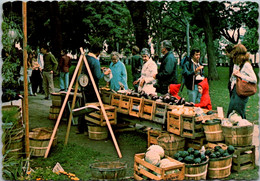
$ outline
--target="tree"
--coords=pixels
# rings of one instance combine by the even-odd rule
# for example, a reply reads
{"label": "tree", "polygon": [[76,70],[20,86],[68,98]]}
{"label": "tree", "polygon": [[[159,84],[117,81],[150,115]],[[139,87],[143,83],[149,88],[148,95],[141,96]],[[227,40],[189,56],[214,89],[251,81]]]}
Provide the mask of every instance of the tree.
{"label": "tree", "polygon": [[126,4],[128,8],[131,15],[135,31],[133,32],[135,33],[136,45],[141,49],[145,47],[147,47],[148,39],[148,31],[149,29],[147,25],[147,19],[146,15],[147,7],[146,2],[139,1],[137,2],[131,1],[127,1]]}
{"label": "tree", "polygon": [[251,63],[256,63],[256,55],[259,50],[259,44],[257,42],[258,38],[259,40],[259,35],[256,28],[251,28],[253,29],[246,28],[246,32],[245,34],[242,38],[242,44],[245,45],[245,46],[250,53],[254,54],[254,61]]}
{"label": "tree", "polygon": [[203,26],[205,33],[205,39],[207,47],[207,52],[208,60],[211,60],[209,61],[208,62],[208,73],[209,71],[208,78],[210,80],[218,80],[219,78],[218,73],[216,67],[216,62],[214,54],[214,47],[213,30],[210,23],[210,19],[208,9],[210,8],[209,6],[209,2],[202,2],[200,3],[201,15],[204,21]]}

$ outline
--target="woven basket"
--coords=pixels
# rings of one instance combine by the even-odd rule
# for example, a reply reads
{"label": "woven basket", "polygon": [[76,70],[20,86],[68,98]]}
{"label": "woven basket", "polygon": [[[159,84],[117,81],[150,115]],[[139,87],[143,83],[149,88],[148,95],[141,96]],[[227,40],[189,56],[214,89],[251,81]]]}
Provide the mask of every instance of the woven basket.
{"label": "woven basket", "polygon": [[179,136],[172,134],[169,134],[165,135],[159,135],[161,136],[157,137],[158,145],[159,145],[165,150],[165,154],[171,156],[169,157],[173,157],[175,153],[176,153],[181,150],[184,150],[185,142],[185,138],[183,138]]}
{"label": "woven basket", "polygon": [[245,126],[241,127],[237,126],[230,127],[226,126],[222,126],[223,134],[225,139],[225,143],[228,145],[239,146],[247,146],[252,145],[253,135],[253,133],[254,125],[250,126]]}
{"label": "woven basket", "polygon": [[[44,156],[49,144],[50,139],[52,134],[52,129],[50,128],[36,128],[31,131],[34,131],[29,133],[30,147],[30,151],[32,156]],[[53,141],[52,146],[55,146],[57,143],[57,134],[56,134]]]}
{"label": "woven basket", "polygon": [[229,156],[221,158],[210,159],[209,161],[208,172],[208,176],[209,178],[213,178],[215,179],[228,177],[231,173],[232,159],[232,155],[229,155]]}
{"label": "woven basket", "polygon": [[95,140],[100,140],[107,139],[108,135],[108,128],[106,127],[102,127],[98,125],[93,125],[89,124],[88,127],[89,138]]}
{"label": "woven basket", "polygon": [[207,155],[207,160],[205,162],[198,164],[185,164],[185,180],[205,180],[207,175],[208,163],[209,159]]}

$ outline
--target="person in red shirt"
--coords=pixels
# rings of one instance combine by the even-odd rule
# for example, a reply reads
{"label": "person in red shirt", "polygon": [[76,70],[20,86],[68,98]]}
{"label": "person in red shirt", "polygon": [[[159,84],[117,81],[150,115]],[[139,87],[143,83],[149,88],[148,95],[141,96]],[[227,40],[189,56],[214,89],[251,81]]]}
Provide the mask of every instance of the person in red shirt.
{"label": "person in red shirt", "polygon": [[201,95],[202,95],[200,101],[201,102],[196,104],[192,103],[195,107],[200,107],[205,109],[212,110],[211,100],[210,98],[209,91],[209,87],[207,78],[203,78],[205,79],[199,83],[198,86],[198,90]]}
{"label": "person in red shirt", "polygon": [[61,57],[59,61],[60,73],[60,91],[64,91],[67,92],[69,85],[69,69],[71,66],[71,59],[67,54],[66,50],[61,50]]}

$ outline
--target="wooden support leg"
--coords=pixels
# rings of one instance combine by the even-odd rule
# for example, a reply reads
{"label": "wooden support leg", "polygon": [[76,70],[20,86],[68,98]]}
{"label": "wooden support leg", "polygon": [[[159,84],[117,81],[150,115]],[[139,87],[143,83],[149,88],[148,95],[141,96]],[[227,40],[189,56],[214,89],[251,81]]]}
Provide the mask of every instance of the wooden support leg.
{"label": "wooden support leg", "polygon": [[45,154],[44,158],[47,158],[48,155],[52,144],[58,128],[61,118],[65,108],[67,102],[73,85],[78,71],[81,64],[82,63],[83,55],[81,55],[77,65],[76,67],[71,81],[67,92],[62,106],[58,117],[56,123],[51,137],[47,148]]}
{"label": "wooden support leg", "polygon": [[[96,85],[92,74],[86,58],[84,55],[83,59],[85,64],[91,80],[97,97],[100,105],[101,106],[101,110],[105,118],[106,122],[107,125],[111,135],[113,141],[117,151],[119,158],[122,158],[122,156],[116,140],[111,126],[109,121],[103,104],[98,90]],[[81,54],[84,54],[83,48],[80,48]]]}

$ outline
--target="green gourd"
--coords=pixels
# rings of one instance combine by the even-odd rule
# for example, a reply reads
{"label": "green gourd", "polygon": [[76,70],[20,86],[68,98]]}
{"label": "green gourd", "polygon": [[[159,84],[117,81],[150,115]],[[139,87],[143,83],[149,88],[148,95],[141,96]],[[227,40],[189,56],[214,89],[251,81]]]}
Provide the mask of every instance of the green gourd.
{"label": "green gourd", "polygon": [[194,153],[194,157],[197,158],[201,156],[200,151],[199,150],[195,150]]}
{"label": "green gourd", "polygon": [[209,156],[211,153],[211,151],[210,150],[206,150],[205,153],[205,155]]}
{"label": "green gourd", "polygon": [[235,148],[231,145],[229,145],[227,149],[227,150],[229,154],[233,154],[235,152]]}
{"label": "green gourd", "polygon": [[201,158],[195,158],[194,161],[195,164],[201,163]]}

